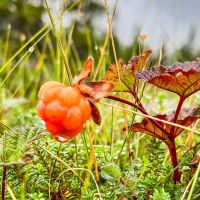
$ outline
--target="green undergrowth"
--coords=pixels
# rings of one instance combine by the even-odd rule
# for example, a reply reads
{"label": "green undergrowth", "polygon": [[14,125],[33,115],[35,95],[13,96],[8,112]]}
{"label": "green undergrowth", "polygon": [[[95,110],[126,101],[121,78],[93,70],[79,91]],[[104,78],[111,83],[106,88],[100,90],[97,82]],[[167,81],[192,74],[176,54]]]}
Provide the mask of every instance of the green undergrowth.
{"label": "green undergrowth", "polygon": [[[180,164],[180,168],[183,175],[181,184],[174,184],[171,177],[173,172],[169,160],[169,156],[165,147],[161,142],[148,136],[135,135],[131,134],[130,137],[131,142],[130,147],[127,146],[126,135],[122,132],[121,138],[114,139],[112,151],[110,141],[96,138],[111,137],[106,123],[102,131],[100,131],[90,123],[87,124],[87,128],[76,139],[64,144],[60,144],[52,139],[52,138],[45,130],[44,126],[36,115],[35,109],[31,109],[26,113],[22,115],[20,109],[15,108],[12,114],[11,121],[14,128],[10,131],[6,127],[0,143],[4,146],[0,156],[4,155],[5,163],[8,163],[7,170],[7,183],[11,189],[16,199],[101,199],[157,199],[180,199],[195,171],[196,167],[190,165],[192,159],[194,155],[194,150],[190,151],[182,157],[185,148],[182,146],[178,147]],[[198,177],[191,199],[199,199],[199,187],[200,181]],[[89,138],[93,136],[93,146],[90,147]],[[10,191],[6,191],[6,198],[10,199]],[[2,176],[2,167],[0,173]],[[121,114],[118,114],[119,119]],[[114,130],[115,135],[117,130]]]}

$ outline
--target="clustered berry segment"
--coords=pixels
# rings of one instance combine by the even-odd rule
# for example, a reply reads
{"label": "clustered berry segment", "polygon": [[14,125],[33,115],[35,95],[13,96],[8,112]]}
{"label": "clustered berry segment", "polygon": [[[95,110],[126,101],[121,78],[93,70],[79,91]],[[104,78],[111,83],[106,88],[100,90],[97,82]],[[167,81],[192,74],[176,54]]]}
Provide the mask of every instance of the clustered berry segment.
{"label": "clustered berry segment", "polygon": [[39,94],[39,101],[37,106],[37,110],[38,114],[45,122],[46,127],[48,131],[52,134],[54,138],[60,142],[65,142],[80,133],[83,127],[83,124],[90,118],[91,114],[91,109],[90,104],[86,97],[82,95],[78,89],[74,87],[67,87],[63,84],[59,82],[54,81],[50,81],[43,84],[40,89]]}

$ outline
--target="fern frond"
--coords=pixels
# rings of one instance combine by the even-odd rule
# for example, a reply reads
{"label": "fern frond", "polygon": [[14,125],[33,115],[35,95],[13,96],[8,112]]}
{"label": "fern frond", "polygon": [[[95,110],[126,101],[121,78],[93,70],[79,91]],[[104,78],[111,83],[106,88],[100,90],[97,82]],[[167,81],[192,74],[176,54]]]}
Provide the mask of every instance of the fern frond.
{"label": "fern frond", "polygon": [[46,133],[44,129],[39,127],[26,127],[22,126],[24,127],[16,127],[9,131],[4,131],[4,133],[2,137],[0,142],[0,146],[2,150],[0,153],[1,158],[1,162],[0,165],[3,165],[3,163],[7,165],[25,164],[28,161],[32,160],[34,153],[34,151],[32,145],[33,142],[46,135]]}

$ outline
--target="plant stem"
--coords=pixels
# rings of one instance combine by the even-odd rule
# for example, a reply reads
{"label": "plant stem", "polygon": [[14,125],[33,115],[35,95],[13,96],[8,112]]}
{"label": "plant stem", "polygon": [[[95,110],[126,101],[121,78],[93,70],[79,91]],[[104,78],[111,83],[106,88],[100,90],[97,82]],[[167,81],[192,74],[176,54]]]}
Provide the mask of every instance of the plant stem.
{"label": "plant stem", "polygon": [[[110,99],[126,104],[131,106],[137,109],[142,113],[146,115],[149,115],[144,108],[140,102],[139,101],[139,105],[137,105],[131,102],[124,99],[118,98],[120,97],[110,96],[106,96],[108,97],[104,97]],[[152,123],[153,124],[159,128],[165,135],[166,133],[166,137],[167,136],[170,134],[163,128],[162,127],[157,121],[150,119],[149,119]]]}
{"label": "plant stem", "polygon": [[[175,123],[177,122],[178,117],[181,110],[181,108],[185,99],[181,97],[180,98],[176,111],[175,110],[175,114],[172,122]],[[175,131],[175,126],[172,126],[171,130],[170,131],[170,136],[174,138],[175,138],[174,129]]]}
{"label": "plant stem", "polygon": [[132,95],[133,95],[137,103],[141,105],[141,103],[140,99],[137,94],[138,82],[139,81],[135,81],[133,87]]}
{"label": "plant stem", "polygon": [[[174,138],[170,139],[171,142],[169,143],[167,143],[168,148],[170,152],[170,155],[173,168],[176,168],[178,164],[176,149],[175,140]],[[180,169],[175,169],[173,176],[174,183],[179,182],[181,182],[181,174],[179,170]]]}
{"label": "plant stem", "polygon": [[140,109],[139,106],[131,102],[121,98],[114,96],[106,96],[108,97],[104,97],[110,99],[123,103],[131,106],[141,111],[141,107]]}
{"label": "plant stem", "polygon": [[1,196],[2,200],[6,199],[5,198],[5,188],[6,182],[5,184],[6,180],[6,175],[7,167],[5,166],[3,166],[2,180],[2,192]]}

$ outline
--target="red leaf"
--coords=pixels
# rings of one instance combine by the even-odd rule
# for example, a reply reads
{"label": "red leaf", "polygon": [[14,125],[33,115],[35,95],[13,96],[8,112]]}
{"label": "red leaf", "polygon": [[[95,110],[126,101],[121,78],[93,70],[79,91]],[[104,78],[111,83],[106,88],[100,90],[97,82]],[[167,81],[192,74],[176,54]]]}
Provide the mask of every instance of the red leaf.
{"label": "red leaf", "polygon": [[92,71],[93,65],[93,60],[90,56],[86,61],[84,65],[84,66],[83,70],[79,76],[75,76],[73,82],[73,86],[75,86],[81,83],[82,81],[87,79],[90,75]]}
{"label": "red leaf", "polygon": [[[198,108],[190,109],[183,108],[180,113],[178,119],[176,123],[180,125],[188,127],[189,126],[194,122],[200,117],[199,113],[200,111],[200,107],[196,107]],[[183,131],[185,130],[183,128],[175,127],[174,132],[174,137],[176,137]],[[172,122],[173,120],[173,119],[175,112],[171,113],[171,114],[167,116],[167,120]],[[166,127],[167,131],[170,132],[172,126],[167,124]]]}
{"label": "red leaf", "polygon": [[[149,135],[153,136],[161,140],[166,141],[168,140],[168,136],[161,131],[157,126],[155,126],[149,118],[145,118],[141,121],[143,122],[132,124],[134,125],[130,125],[132,126],[130,127],[132,131],[136,132],[140,132],[145,133]],[[166,115],[158,115],[154,117],[164,120],[166,120]],[[164,124],[159,122],[159,123],[162,127],[163,128],[164,128]]]}
{"label": "red leaf", "polygon": [[172,66],[163,66],[153,67],[149,70],[140,71],[136,74],[136,78],[139,79],[145,80],[147,82],[157,86],[161,88],[175,93],[184,98],[188,97],[194,93],[200,90],[200,59],[196,59],[196,60],[191,62],[177,63]]}
{"label": "red leaf", "polygon": [[97,100],[108,95],[109,95],[109,94],[112,90],[114,86],[114,84],[110,82],[106,81],[100,81],[98,82],[86,82],[78,85],[77,88],[82,92],[80,93],[84,94],[90,98],[92,98],[96,100]]}
{"label": "red leaf", "polygon": [[[141,123],[136,123],[130,126],[131,130],[132,130],[135,132],[142,132],[155,137],[161,140],[167,141],[169,136],[170,136],[170,131],[172,127],[172,125],[167,124],[160,122],[159,123],[161,127],[165,129],[168,133],[168,135],[164,134],[159,128],[155,126],[149,118],[144,118]],[[200,105],[199,107],[192,110],[190,109],[182,109],[180,113],[179,118],[176,123],[183,126],[187,126],[186,127],[190,125],[194,122],[199,118],[200,118]],[[168,121],[172,122],[174,117],[175,112],[174,112],[169,115],[160,115],[154,116],[157,118]],[[184,130],[183,128],[175,127],[174,131],[174,135],[170,137],[176,137]],[[187,117],[182,117],[185,116]]]}

